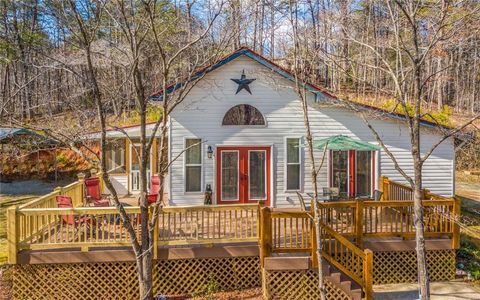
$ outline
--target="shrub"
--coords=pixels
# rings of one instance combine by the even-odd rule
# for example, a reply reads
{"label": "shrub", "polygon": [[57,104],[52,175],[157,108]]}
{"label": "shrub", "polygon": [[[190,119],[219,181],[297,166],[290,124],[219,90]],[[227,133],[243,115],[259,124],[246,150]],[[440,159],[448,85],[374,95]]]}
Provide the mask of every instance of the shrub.
{"label": "shrub", "polygon": [[476,281],[480,280],[480,249],[472,242],[466,238],[461,238],[461,246],[457,253],[457,258],[459,262],[458,267],[470,273],[473,279]]}
{"label": "shrub", "polygon": [[[450,119],[453,114],[453,111],[451,107],[445,104],[440,111],[427,111],[421,108],[421,114],[425,115],[423,119],[429,121],[442,125],[446,126],[450,125]],[[393,100],[386,100],[382,106],[382,108],[389,111],[393,111],[397,113],[404,114],[405,116],[405,108],[401,105],[399,105],[397,101]],[[406,108],[408,115],[413,116],[414,114],[414,108],[411,103],[407,103]]]}

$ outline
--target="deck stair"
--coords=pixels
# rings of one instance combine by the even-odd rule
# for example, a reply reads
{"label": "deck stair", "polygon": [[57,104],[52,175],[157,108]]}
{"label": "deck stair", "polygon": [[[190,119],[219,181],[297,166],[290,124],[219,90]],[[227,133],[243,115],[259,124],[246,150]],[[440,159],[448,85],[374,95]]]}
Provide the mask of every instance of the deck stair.
{"label": "deck stair", "polygon": [[334,284],[338,288],[345,292],[346,294],[350,296],[352,300],[359,300],[364,299],[362,290],[360,286],[347,276],[336,269],[326,262],[323,262],[323,272],[325,280],[326,280]]}
{"label": "deck stair", "polygon": [[[322,269],[325,280],[333,284],[337,288],[341,290],[353,300],[358,300],[365,299],[364,294],[360,286],[346,275],[336,269],[326,261],[322,261]],[[287,255],[275,255],[271,257],[265,258],[265,269],[272,271],[304,271],[312,268],[311,265],[311,261],[309,257],[301,255],[295,255],[289,254]]]}

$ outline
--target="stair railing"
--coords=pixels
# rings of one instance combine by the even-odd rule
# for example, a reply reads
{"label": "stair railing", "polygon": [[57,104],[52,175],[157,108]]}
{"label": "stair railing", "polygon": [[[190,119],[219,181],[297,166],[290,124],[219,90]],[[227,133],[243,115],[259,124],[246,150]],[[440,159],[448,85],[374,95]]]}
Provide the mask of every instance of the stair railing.
{"label": "stair railing", "polygon": [[[312,260],[312,264],[314,267],[318,266],[316,259],[317,246],[314,225],[315,225],[311,212],[297,211],[292,211],[262,207],[260,210],[260,220],[261,226],[259,239],[261,264],[263,267],[265,257],[268,257],[275,253],[310,253]],[[322,222],[320,223],[321,233],[322,255],[329,263],[349,277],[361,286],[364,291],[366,299],[372,299],[373,291],[373,252],[368,249],[363,250],[351,242],[345,237]]]}

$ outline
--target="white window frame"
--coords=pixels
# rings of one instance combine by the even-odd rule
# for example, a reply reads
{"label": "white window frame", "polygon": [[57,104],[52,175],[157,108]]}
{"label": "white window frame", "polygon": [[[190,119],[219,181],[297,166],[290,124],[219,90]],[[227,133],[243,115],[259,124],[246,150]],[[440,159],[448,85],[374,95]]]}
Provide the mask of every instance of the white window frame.
{"label": "white window frame", "polygon": [[[202,144],[203,140],[201,138],[197,137],[185,137],[184,140],[183,149],[185,150],[183,156],[183,169],[184,189],[184,193],[187,194],[194,194],[203,193],[204,189],[203,166],[203,149]],[[198,191],[187,191],[187,184],[186,186],[187,180],[187,173],[186,169],[191,166],[199,166],[200,168],[200,190]],[[198,145],[200,148],[200,159],[201,157],[200,163],[194,164],[187,164],[187,150],[186,152],[187,146],[187,140],[192,140],[190,139],[200,140],[200,144]]]}
{"label": "white window frame", "polygon": [[[240,200],[240,179],[241,181],[239,168],[240,166],[240,151],[238,150],[221,150],[219,151],[220,155],[220,191],[221,195],[219,195],[221,199],[222,202],[239,202]],[[236,199],[225,199],[222,197],[223,191],[223,183],[222,185],[223,177],[223,156],[222,154],[228,152],[236,152],[237,154],[237,195]]]}
{"label": "white window frame", "polygon": [[[287,192],[293,192],[302,191],[303,183],[302,179],[303,169],[303,157],[302,152],[303,154],[302,147],[302,137],[294,136],[287,136],[284,140],[284,151],[285,155],[284,164],[284,191]],[[299,165],[299,188],[297,189],[288,189],[288,165]],[[288,139],[297,139],[299,144],[298,150],[299,152],[299,162],[297,163],[289,163],[288,160]]]}
{"label": "white window frame", "polygon": [[[265,150],[248,150],[248,166],[247,164],[248,170],[248,176],[247,189],[248,195],[247,200],[255,201],[259,201],[266,200],[268,196],[268,188],[267,179],[268,175],[267,156],[267,151]],[[250,192],[250,153],[253,152],[263,152],[265,156],[265,166],[264,164],[265,172],[265,183],[264,181],[265,189],[265,197],[263,198],[255,198],[251,197]]]}

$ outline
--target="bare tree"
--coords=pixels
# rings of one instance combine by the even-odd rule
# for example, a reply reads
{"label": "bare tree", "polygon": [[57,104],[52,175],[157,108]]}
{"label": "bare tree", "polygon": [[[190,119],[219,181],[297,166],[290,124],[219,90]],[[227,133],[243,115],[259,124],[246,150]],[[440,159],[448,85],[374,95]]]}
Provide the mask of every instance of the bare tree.
{"label": "bare tree", "polygon": [[[459,127],[450,129],[444,129],[438,141],[422,152],[421,147],[421,122],[428,114],[423,112],[422,106],[427,90],[427,83],[435,77],[436,73],[429,73],[426,67],[426,63],[439,43],[452,38],[456,33],[456,24],[464,19],[452,15],[453,3],[447,2],[430,3],[413,1],[386,1],[386,6],[394,40],[391,44],[385,46],[389,51],[381,51],[378,46],[350,35],[348,37],[349,41],[373,55],[380,64],[376,65],[363,64],[366,66],[389,76],[394,85],[396,107],[400,107],[404,113],[403,118],[409,130],[412,157],[414,169],[412,175],[407,173],[388,149],[362,109],[354,105],[347,105],[361,114],[363,119],[374,135],[376,139],[386,153],[393,161],[396,169],[412,187],[414,196],[414,220],[416,235],[416,247],[418,266],[418,280],[421,298],[430,299],[429,282],[426,260],[424,228],[424,208],[422,204],[423,197],[422,170],[424,163],[437,147],[446,140],[458,133],[480,117],[480,115],[476,115]],[[422,25],[425,21],[430,24],[430,39],[424,39],[424,29]],[[393,52],[395,60],[393,63],[389,60]],[[350,76],[356,80],[359,79],[354,76]],[[349,71],[343,68],[344,73]]]}
{"label": "bare tree", "polygon": [[[50,16],[70,33],[64,42],[80,50],[84,71],[79,72],[67,62],[57,59],[52,54],[48,57],[57,68],[61,68],[75,75],[83,85],[83,101],[93,101],[100,134],[100,165],[103,180],[119,213],[122,224],[129,236],[135,256],[141,299],[149,299],[153,298],[152,279],[154,234],[159,212],[163,203],[163,182],[170,163],[167,154],[167,127],[169,115],[185,98],[198,81],[202,79],[208,70],[199,68],[218,61],[230,40],[228,32],[216,37],[216,44],[211,40],[208,34],[223,9],[223,3],[219,3],[215,8],[215,15],[207,22],[196,22],[196,26],[192,27],[193,18],[188,14],[174,14],[175,8],[164,2],[155,0],[138,3],[119,0],[114,2],[80,1],[49,1]],[[107,167],[107,131],[109,127],[109,113],[112,103],[108,97],[112,95],[106,86],[100,84],[101,71],[100,60],[105,59],[104,52],[97,52],[96,44],[103,38],[108,30],[115,30],[114,36],[116,40],[109,41],[123,57],[129,75],[126,79],[127,85],[133,89],[134,107],[140,118],[140,148],[132,155],[137,155],[140,163],[140,237],[125,210],[111,181]],[[149,154],[158,135],[160,140],[160,149],[158,158],[158,171],[161,182],[161,187],[156,204],[150,208],[147,199],[147,167],[149,163]],[[66,133],[37,124],[34,128],[42,130],[48,135],[63,142],[79,153],[84,144],[79,145],[79,139]],[[162,115],[155,123],[151,134],[147,136],[147,111],[152,94],[161,101]],[[152,56],[156,56],[161,64],[153,77],[148,71],[148,63]],[[171,15],[177,15],[173,23],[180,30],[166,34],[171,28]],[[161,91],[154,93],[155,80],[160,82]],[[124,134],[126,138],[132,140],[122,128],[112,126]],[[190,34],[183,36],[183,29],[191,28]],[[21,120],[15,120],[16,124],[29,126]],[[106,25],[110,23],[115,23],[114,29]],[[88,149],[92,153],[96,154],[94,150]]]}
{"label": "bare tree", "polygon": [[[308,153],[310,164],[311,179],[313,190],[313,197],[311,205],[313,206],[314,216],[315,230],[317,242],[316,257],[318,261],[318,273],[320,296],[322,300],[326,299],[323,270],[322,265],[323,264],[322,251],[320,215],[320,207],[318,203],[318,189],[317,176],[321,167],[317,170],[315,162],[313,143],[313,136],[311,130],[309,118],[309,106],[308,102],[309,98],[309,92],[306,87],[306,81],[305,74],[308,72],[305,67],[305,61],[299,52],[300,50],[300,44],[298,30],[298,7],[293,1],[289,1],[289,19],[291,23],[294,47],[293,52],[293,71],[295,82],[295,90],[299,98],[302,108],[305,131],[305,137],[308,148]],[[325,148],[323,157],[325,157],[326,148]]]}

